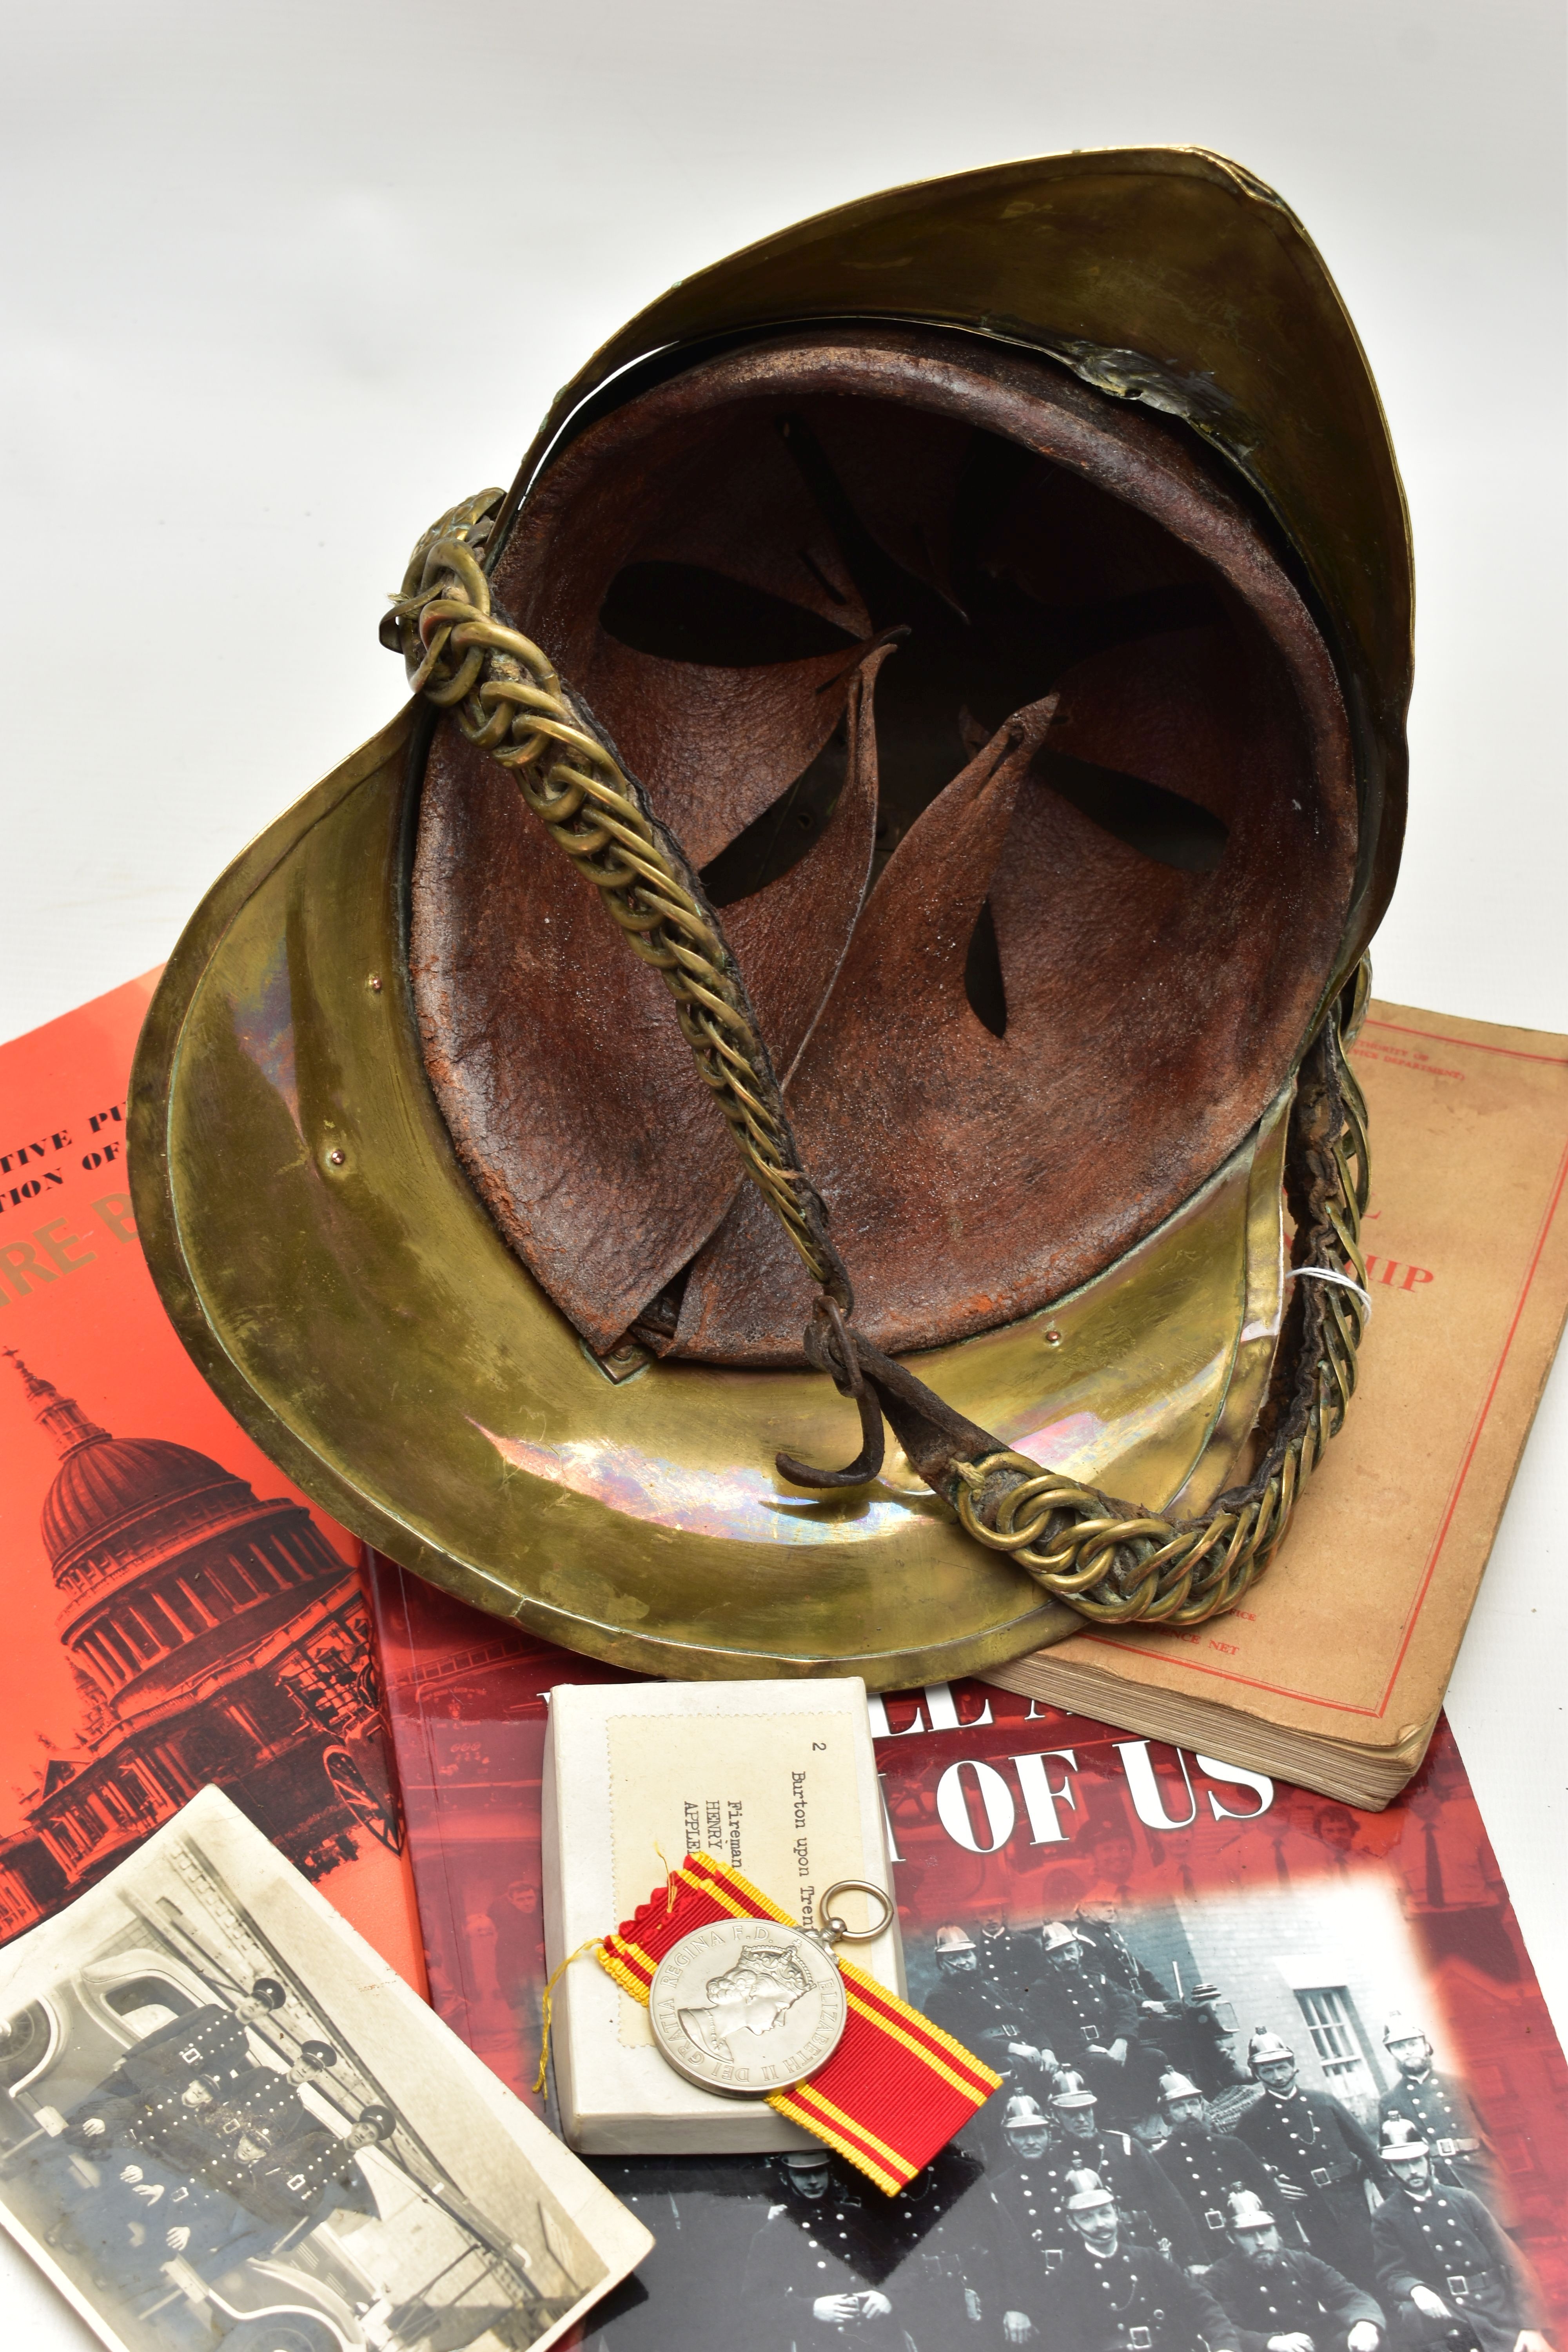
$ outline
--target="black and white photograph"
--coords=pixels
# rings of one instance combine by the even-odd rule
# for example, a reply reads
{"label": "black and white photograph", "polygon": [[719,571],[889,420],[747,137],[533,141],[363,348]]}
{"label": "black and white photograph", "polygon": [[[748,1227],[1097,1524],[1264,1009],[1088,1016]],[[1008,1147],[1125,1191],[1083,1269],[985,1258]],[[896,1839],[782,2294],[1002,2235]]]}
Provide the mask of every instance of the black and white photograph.
{"label": "black and white photograph", "polygon": [[1319,2352],[1539,2348],[1545,2303],[1532,2263],[1507,2114],[1455,2069],[1438,2005],[1386,1883],[1364,1879],[1130,1907],[1100,1890],[1069,1917],[1038,1924],[990,1913],[946,1922],[909,1960],[931,1982],[924,2011],[1007,2072],[1003,2089],[896,2202],[881,2199],[826,2149],[720,2164],[705,2158],[609,2161],[597,2167],[657,2232],[658,2252],[589,2325],[592,2352],[659,2352],[675,2316],[689,2352],[803,2352],[850,2345],[868,2352],[944,2352],[1018,2346],[1047,2352],[1250,2352],[1310,2344]]}
{"label": "black and white photograph", "polygon": [[115,2352],[542,2352],[643,2256],[647,2236],[586,2169],[453,2036],[219,1791],[209,1788],[96,1890],[6,1949],[0,1970],[0,2218]]}
{"label": "black and white photograph", "polygon": [[[884,1744],[885,1785],[900,1852],[905,1955],[911,2001],[1004,2077],[998,2092],[896,2201],[883,2199],[827,2149],[716,2163],[710,2157],[595,2160],[595,2168],[656,2233],[657,2251],[589,2321],[588,2352],[663,2352],[677,2320],[684,2352],[1542,2352],[1563,2278],[1562,2173],[1552,2120],[1567,2084],[1541,2035],[1535,1982],[1447,1746],[1407,1812],[1378,1822],[1260,1780],[1246,1814],[1236,1787],[1184,1769],[1208,1820],[1142,1776],[1143,1751],[1077,1723],[1071,1787],[1059,1799],[1071,1837],[1031,1846],[1026,1822],[992,1850],[1012,1733],[975,1730],[918,1761]],[[1206,1806],[1209,1787],[1227,1792],[1228,1812]]]}

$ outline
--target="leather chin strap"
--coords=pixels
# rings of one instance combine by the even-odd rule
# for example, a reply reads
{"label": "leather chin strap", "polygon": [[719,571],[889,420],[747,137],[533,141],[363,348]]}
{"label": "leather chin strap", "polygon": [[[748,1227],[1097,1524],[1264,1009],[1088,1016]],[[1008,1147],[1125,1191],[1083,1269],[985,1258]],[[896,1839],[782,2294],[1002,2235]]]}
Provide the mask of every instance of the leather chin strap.
{"label": "leather chin strap", "polygon": [[791,1483],[826,1491],[861,1485],[878,1476],[885,1456],[884,1423],[889,1426],[912,1467],[937,1493],[947,1493],[959,1461],[973,1462],[999,1450],[999,1441],[952,1410],[932,1391],[847,1324],[837,1303],[825,1296],[816,1300],[805,1333],[805,1350],[814,1368],[830,1376],[840,1394],[854,1398],[859,1410],[863,1441],[861,1452],[851,1464],[837,1471],[815,1468],[783,1452],[776,1456],[776,1468]]}
{"label": "leather chin strap", "polygon": [[856,1332],[832,1302],[819,1299],[805,1335],[807,1359],[858,1405],[863,1442],[859,1455],[841,1471],[820,1470],[781,1453],[775,1466],[792,1483],[824,1490],[857,1486],[879,1475],[889,1426],[911,1466],[955,1511],[966,1532],[986,1548],[1008,1551],[1044,1586],[1096,1622],[1194,1623],[1234,1607],[1279,1545],[1304,1478],[1340,1424],[1355,1381],[1355,1349],[1371,1313],[1355,1234],[1367,1193],[1364,1106],[1344,1056],[1343,1027],[1359,1024],[1371,979],[1364,963],[1321,1029],[1301,1066],[1288,1141],[1285,1187],[1296,1225],[1292,1274],[1326,1274],[1328,1282],[1295,1285],[1258,1435],[1260,1452],[1251,1476],[1191,1520],[1174,1521],[1044,1469],[955,1412],[902,1365]]}

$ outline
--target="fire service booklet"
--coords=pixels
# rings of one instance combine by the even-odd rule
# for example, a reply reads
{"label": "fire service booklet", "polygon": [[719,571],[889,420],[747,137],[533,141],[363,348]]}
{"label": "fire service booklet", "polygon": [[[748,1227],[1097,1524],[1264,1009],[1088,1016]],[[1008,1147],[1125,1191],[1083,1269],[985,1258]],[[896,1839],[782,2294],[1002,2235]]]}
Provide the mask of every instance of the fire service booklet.
{"label": "fire service booklet", "polygon": [[[826,2151],[587,2159],[655,2235],[655,2250],[585,2323],[586,2352],[827,2352],[847,2344],[881,2352],[1033,2345],[1038,2352],[1257,2352],[1275,2336],[1307,2335],[1321,2352],[1438,2345],[1504,2352],[1532,2329],[1562,2351],[1568,2305],[1568,2075],[1451,1733],[1440,1719],[1422,1769],[1384,1812],[1365,1813],[1228,1763],[973,1681],[869,1702],[910,2000],[1005,2077],[971,2126],[897,2198],[888,2198]],[[540,1870],[541,1778],[552,1686],[634,1679],[539,1643],[373,1558],[373,1602],[434,2001],[453,2028],[524,2096],[537,2069],[544,1963]]]}
{"label": "fire service booklet", "polygon": [[1373,1310],[1346,1423],[1305,1487],[1281,1551],[1238,1611],[1195,1629],[1093,1628],[996,1671],[993,1678],[1041,1701],[1105,1715],[1151,1736],[1205,1747],[1370,1807],[1383,1804],[1405,1783],[1424,1754],[1568,1310],[1568,1037],[1428,1013],[1374,1001],[1351,1056],[1371,1111],[1372,1194],[1362,1234]]}
{"label": "fire service booklet", "polygon": [[0,1048],[0,1533],[5,1638],[0,1648],[0,1944],[47,1916],[122,1859],[205,1783],[218,1784],[411,1983],[424,1982],[417,1929],[380,1706],[359,1544],[289,1483],[227,1414],[184,1352],[156,1295],[140,1247],[125,1179],[123,1106],[135,1042],[158,973],[153,971]]}

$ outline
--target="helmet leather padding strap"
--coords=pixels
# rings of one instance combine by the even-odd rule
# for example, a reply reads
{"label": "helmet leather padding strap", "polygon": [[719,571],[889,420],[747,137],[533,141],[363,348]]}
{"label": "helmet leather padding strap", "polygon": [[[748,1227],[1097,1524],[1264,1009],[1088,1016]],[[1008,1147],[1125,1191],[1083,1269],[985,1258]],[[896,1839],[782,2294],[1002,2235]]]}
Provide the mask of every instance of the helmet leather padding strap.
{"label": "helmet leather padding strap", "polygon": [[[856,1282],[858,1334],[891,1356],[1016,1321],[1092,1278],[1187,1200],[1259,1120],[1310,1036],[1349,902],[1357,835],[1349,734],[1329,654],[1264,533],[1185,436],[1028,356],[948,332],[895,328],[804,331],[698,365],[609,414],[568,445],[533,488],[490,572],[498,604],[559,664],[711,890],[780,1078],[795,1138]],[[414,883],[412,965],[426,1068],[462,1160],[505,1238],[596,1351],[631,1328],[659,1353],[741,1367],[802,1361],[800,1265],[728,1150],[654,971],[605,949],[603,914],[500,771],[447,719],[426,762]]]}

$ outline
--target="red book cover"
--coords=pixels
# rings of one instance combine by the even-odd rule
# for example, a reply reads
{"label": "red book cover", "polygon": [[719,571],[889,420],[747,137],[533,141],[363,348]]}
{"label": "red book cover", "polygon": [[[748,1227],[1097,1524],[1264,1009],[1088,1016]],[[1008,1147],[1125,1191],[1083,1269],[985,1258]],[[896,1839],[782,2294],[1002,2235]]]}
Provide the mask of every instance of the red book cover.
{"label": "red book cover", "polygon": [[158,1300],[138,1244],[124,1168],[124,1102],[132,1059],[155,971],[0,1048],[0,1420],[5,1640],[0,1646],[0,1942],[20,1933],[93,1883],[208,1781],[222,1787],[409,1981],[424,1989],[422,1958],[365,1602],[362,1548],[293,1489],[229,1417],[188,1360]]}
{"label": "red book cover", "polygon": [[[974,1681],[871,1702],[912,2000],[1005,2074],[1004,2088],[901,2199],[885,2200],[838,2162],[805,2185],[785,2158],[630,2158],[591,2161],[655,2232],[658,2251],[587,2326],[590,2352],[862,2345],[873,2352],[1032,2344],[1041,2352],[1190,2352],[1305,2335],[1321,2352],[1342,2352],[1363,2319],[1382,2343],[1502,2351],[1568,2315],[1568,2074],[1457,1748],[1442,1721],[1419,1774],[1385,1812],[1372,1814]],[[520,2095],[532,2097],[544,1962],[539,1901],[540,1780],[549,1692],[556,1683],[623,1678],[465,1608],[373,1555],[377,1636],[436,2006]],[[1066,2174],[1096,2168],[1119,2204],[1122,2251],[1145,2240],[1165,2302],[1123,2311],[1109,2334],[1083,2313],[1081,2244],[1064,2209]],[[1410,2227],[1438,2216],[1440,2322],[1413,2303],[1403,2194],[1381,2146],[1421,2130],[1430,2191]],[[1286,2265],[1265,2275],[1244,2269],[1227,2200],[1249,2189],[1275,2221]],[[1265,2087],[1251,2061],[1278,2042],[1294,2061],[1289,2092]],[[1196,2095],[1184,2105],[1160,2088],[1175,2073]],[[1076,1941],[1081,1972],[1057,1956]]]}

